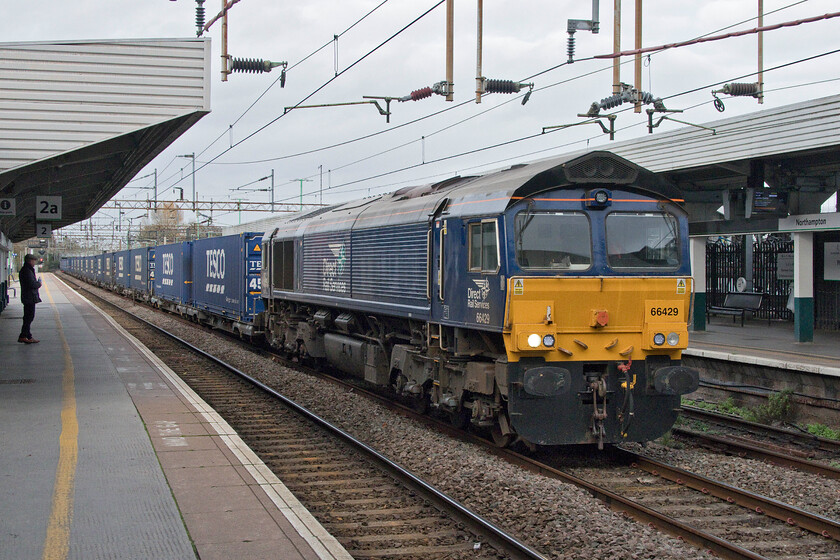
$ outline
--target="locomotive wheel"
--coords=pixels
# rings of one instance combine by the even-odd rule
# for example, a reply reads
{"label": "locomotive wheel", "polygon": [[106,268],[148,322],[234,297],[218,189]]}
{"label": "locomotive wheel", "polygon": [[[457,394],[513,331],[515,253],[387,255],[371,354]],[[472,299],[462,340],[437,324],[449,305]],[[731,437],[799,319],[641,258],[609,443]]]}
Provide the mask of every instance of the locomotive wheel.
{"label": "locomotive wheel", "polygon": [[503,434],[501,428],[498,423],[495,423],[490,431],[491,436],[495,445],[500,448],[505,448],[509,446],[512,442],[515,436],[516,435],[511,433],[507,434]]}

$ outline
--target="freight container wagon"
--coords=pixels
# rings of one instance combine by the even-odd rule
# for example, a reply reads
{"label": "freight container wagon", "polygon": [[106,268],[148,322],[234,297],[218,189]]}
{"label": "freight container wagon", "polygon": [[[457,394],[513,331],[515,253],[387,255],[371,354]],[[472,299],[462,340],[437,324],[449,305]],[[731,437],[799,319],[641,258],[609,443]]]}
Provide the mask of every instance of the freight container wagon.
{"label": "freight container wagon", "polygon": [[129,257],[130,271],[129,288],[132,292],[135,298],[142,299],[148,299],[151,291],[150,286],[150,281],[153,277],[154,249],[143,247],[144,248],[131,249]]}
{"label": "freight container wagon", "polygon": [[130,256],[130,250],[122,250],[114,253],[115,267],[115,277],[114,281],[117,291],[126,292],[130,289],[130,277],[131,273]]}
{"label": "freight container wagon", "polygon": [[244,336],[252,336],[263,330],[254,318],[264,310],[261,294],[262,232],[250,232],[241,234],[197,240],[192,244],[192,289],[193,307],[199,321]]}
{"label": "freight container wagon", "polygon": [[104,285],[104,269],[105,271],[104,255],[99,255],[93,256],[94,262],[94,267],[93,276],[95,284],[100,285]]}
{"label": "freight container wagon", "polygon": [[155,259],[154,294],[152,301],[156,306],[184,314],[186,313],[186,306],[191,305],[192,295],[192,242],[181,242],[155,247]]}
{"label": "freight container wagon", "polygon": [[102,281],[104,286],[110,289],[114,283],[114,252],[108,252],[103,254],[103,266]]}

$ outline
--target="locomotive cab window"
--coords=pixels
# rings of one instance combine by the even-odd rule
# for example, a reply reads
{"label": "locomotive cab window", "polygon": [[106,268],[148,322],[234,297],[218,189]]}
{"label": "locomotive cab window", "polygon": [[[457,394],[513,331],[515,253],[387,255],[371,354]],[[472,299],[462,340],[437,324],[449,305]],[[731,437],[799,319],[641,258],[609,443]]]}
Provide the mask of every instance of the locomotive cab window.
{"label": "locomotive cab window", "polygon": [[279,290],[290,291],[294,291],[294,240],[287,240],[285,241],[275,241],[272,246],[272,279],[273,289]]}
{"label": "locomotive cab window", "polygon": [[591,229],[587,216],[579,212],[538,212],[524,211],[516,215],[515,223],[516,260],[522,268],[533,269],[572,270],[586,270],[591,266],[592,258]]}
{"label": "locomotive cab window", "polygon": [[677,220],[673,215],[662,213],[616,213],[608,214],[606,222],[607,259],[610,267],[615,269],[626,268],[651,268],[674,269],[680,265],[679,239]]}
{"label": "locomotive cab window", "polygon": [[497,271],[499,267],[499,259],[496,220],[488,220],[469,224],[469,270],[472,272],[487,272],[492,273]]}

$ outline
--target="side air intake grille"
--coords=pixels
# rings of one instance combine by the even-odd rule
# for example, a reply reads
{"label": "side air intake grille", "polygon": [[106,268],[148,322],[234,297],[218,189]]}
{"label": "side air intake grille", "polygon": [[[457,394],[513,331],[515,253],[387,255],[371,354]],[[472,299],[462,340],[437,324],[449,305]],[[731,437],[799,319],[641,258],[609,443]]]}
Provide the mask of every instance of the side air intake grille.
{"label": "side air intake grille", "polygon": [[621,160],[603,156],[596,156],[575,161],[563,168],[568,180],[574,183],[601,183],[628,184],[634,182],[638,174],[638,170]]}

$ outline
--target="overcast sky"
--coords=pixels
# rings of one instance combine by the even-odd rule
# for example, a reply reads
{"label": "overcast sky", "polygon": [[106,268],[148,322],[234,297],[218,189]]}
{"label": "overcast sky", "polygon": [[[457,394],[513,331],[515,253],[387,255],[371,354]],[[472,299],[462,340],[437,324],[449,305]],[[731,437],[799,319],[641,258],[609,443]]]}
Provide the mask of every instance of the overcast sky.
{"label": "overcast sky", "polygon": [[[277,82],[243,118],[243,113],[279,74],[232,74],[226,84],[220,80],[220,24],[216,24],[207,35],[212,38],[211,111],[138,175],[159,171],[161,199],[174,199],[173,184],[190,185],[188,161],[174,156],[194,152],[198,155],[197,190],[201,199],[227,200],[231,197],[268,201],[267,191],[232,196],[230,190],[275,172],[277,201],[298,202],[300,184],[291,180],[306,177],[304,203],[317,203],[323,169],[323,202],[333,203],[463,174],[470,174],[590,147],[609,147],[609,140],[595,124],[577,127],[438,162],[434,160],[537,134],[545,126],[576,123],[592,102],[611,95],[611,62],[584,58],[613,51],[613,1],[600,1],[600,33],[577,32],[576,62],[534,77],[535,90],[526,106],[506,95],[494,95],[401,128],[397,126],[474,98],[476,53],[476,1],[455,0],[455,103],[448,103],[439,95],[419,102],[393,103],[390,125],[370,106],[294,110],[228,152],[222,152],[277,117],[334,76],[336,52],[332,44],[290,71],[283,90]],[[680,119],[700,123],[835,94],[840,83],[840,53],[765,73],[765,104],[759,105],[753,98],[728,98],[723,115],[713,108],[710,84],[729,82],[757,69],[757,37],[751,35],[652,54],[643,71],[642,89],[667,100],[667,107],[686,110]],[[191,0],[30,0],[19,2],[5,1],[0,26],[1,41],[189,37],[195,34],[195,2]],[[302,1],[242,0],[230,11],[229,50],[233,56],[298,62],[380,4],[381,0],[308,0]],[[591,19],[591,2],[551,0],[490,1],[484,2],[483,73],[488,78],[522,80],[566,61],[566,19]],[[359,101],[365,95],[400,96],[445,79],[445,3],[321,90],[307,104]],[[756,27],[758,0],[695,1],[644,0],[644,47],[686,40],[734,26],[728,32]],[[339,72],[433,6],[437,0],[390,0],[338,40]],[[764,33],[764,69],[840,49],[840,18]],[[839,10],[836,0],[764,0],[765,25],[811,17]],[[618,142],[647,134],[646,115],[623,112],[616,122]],[[622,50],[633,49],[634,1],[623,1]],[[287,156],[391,129],[373,138],[305,155]],[[125,188],[118,198],[146,198],[146,191]],[[632,56],[622,68],[622,81],[633,82]],[[222,0],[206,1],[207,20],[219,10]],[[214,215],[216,223],[236,224],[239,215]],[[666,122],[657,131],[673,130],[683,125]]]}

